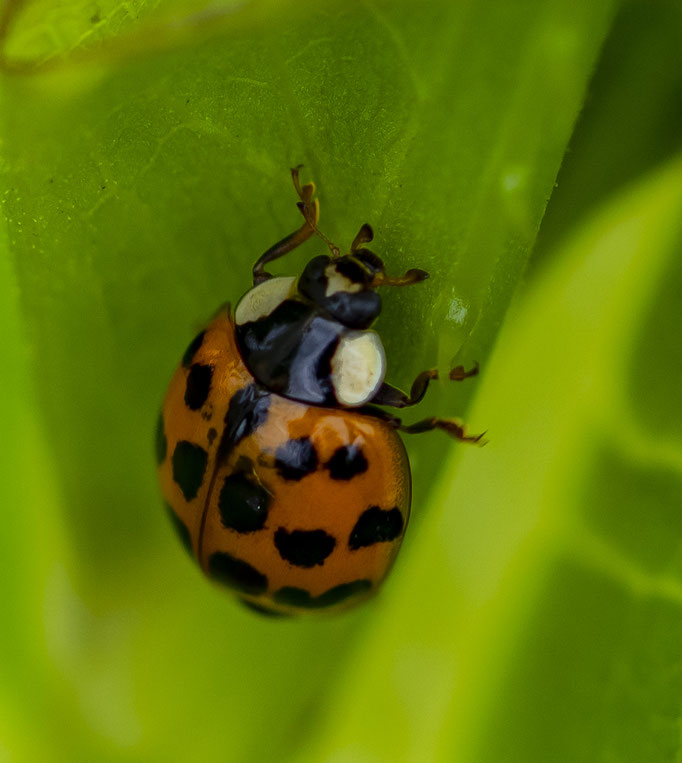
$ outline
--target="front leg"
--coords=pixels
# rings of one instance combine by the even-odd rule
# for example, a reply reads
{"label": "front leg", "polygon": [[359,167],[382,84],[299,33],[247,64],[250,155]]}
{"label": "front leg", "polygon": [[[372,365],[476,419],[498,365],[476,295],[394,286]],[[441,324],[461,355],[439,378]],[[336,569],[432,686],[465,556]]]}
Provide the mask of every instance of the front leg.
{"label": "front leg", "polygon": [[[421,401],[425,395],[430,381],[438,378],[438,370],[430,369],[419,374],[413,382],[409,395],[394,387],[384,382],[372,400],[371,404],[382,405],[397,408],[403,408],[415,405]],[[450,371],[449,376],[451,380],[460,381],[478,374],[479,370],[478,362],[472,369],[466,370],[460,365]]]}
{"label": "front leg", "polygon": [[257,260],[252,269],[254,287],[273,276],[263,269],[266,264],[283,256],[292,251],[316,233],[319,216],[319,201],[314,198],[315,188],[314,183],[308,183],[301,186],[299,182],[299,166],[291,170],[293,183],[300,200],[297,205],[305,220],[300,228],[272,246]]}

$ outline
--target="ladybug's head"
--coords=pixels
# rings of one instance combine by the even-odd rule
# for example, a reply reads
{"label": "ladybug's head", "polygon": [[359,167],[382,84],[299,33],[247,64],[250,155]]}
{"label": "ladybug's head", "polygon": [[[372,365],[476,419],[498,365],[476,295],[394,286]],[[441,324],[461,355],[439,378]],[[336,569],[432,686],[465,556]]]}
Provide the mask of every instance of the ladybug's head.
{"label": "ladybug's head", "polygon": [[[377,291],[379,285],[403,286],[419,282],[428,277],[426,271],[414,269],[399,277],[387,277],[382,259],[363,246],[374,238],[371,227],[364,224],[345,255],[317,229],[317,204],[311,201],[312,186],[298,187],[296,169],[292,173],[301,201],[298,205],[307,221],[303,227],[267,251],[253,266],[254,287],[245,294],[236,306],[235,317],[237,343],[244,363],[257,381],[270,391],[303,403],[346,408],[357,408],[369,402],[382,385],[386,367],[385,355],[379,334],[368,329],[381,312],[381,299]],[[314,233],[321,237],[329,247],[330,255],[318,256],[310,260],[299,277],[272,277],[262,269],[264,264],[282,256]]]}
{"label": "ladybug's head", "polygon": [[298,281],[298,290],[305,297],[318,305],[346,327],[353,329],[367,329],[378,316],[381,310],[381,298],[375,289],[382,285],[401,285],[423,280],[429,276],[425,271],[414,269],[398,279],[388,277],[385,272],[384,264],[379,256],[358,244],[371,241],[373,234],[370,226],[365,224],[354,241],[349,254],[332,256],[317,256],[308,263]]}

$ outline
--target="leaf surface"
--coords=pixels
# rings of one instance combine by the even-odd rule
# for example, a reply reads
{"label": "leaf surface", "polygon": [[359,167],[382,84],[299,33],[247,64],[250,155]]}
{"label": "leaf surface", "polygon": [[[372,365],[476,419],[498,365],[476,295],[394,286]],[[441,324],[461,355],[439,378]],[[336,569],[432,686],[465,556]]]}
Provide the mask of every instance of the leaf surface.
{"label": "leaf surface", "polygon": [[[488,421],[490,442],[486,449],[455,453],[444,467],[421,532],[407,548],[394,575],[398,582],[382,600],[380,613],[340,687],[306,760],[417,760],[420,753],[428,760],[517,761],[552,760],[674,761],[679,755],[680,644],[682,640],[682,517],[682,423],[675,407],[682,381],[682,354],[662,337],[665,327],[681,323],[682,158],[615,198],[568,240],[524,299],[518,314],[502,335],[471,416]],[[656,394],[643,393],[652,384]]]}
{"label": "leaf surface", "polygon": [[[61,706],[68,722],[42,725],[24,742],[83,759],[104,759],[132,751],[144,758],[259,760],[296,753],[323,711],[323,700],[344,671],[354,641],[382,610],[372,605],[337,620],[279,623],[258,620],[202,580],[176,547],[159,503],[150,444],[166,381],[195,330],[222,302],[240,297],[256,256],[299,224],[287,168],[302,162],[320,190],[323,231],[345,246],[366,220],[375,227],[375,247],[395,273],[423,266],[432,278],[416,288],[387,294],[379,328],[387,346],[391,381],[405,386],[425,367],[484,361],[520,280],[613,8],[608,0],[452,3],[231,4],[102,3],[98,13],[74,0],[46,12],[43,2],[22,5],[4,43],[9,62],[2,78],[2,168],[8,268],[16,288],[14,321],[22,330],[22,358],[37,401],[18,379],[2,403],[35,416],[34,447],[57,477],[47,496],[33,498],[19,486],[39,481],[29,452],[15,462],[13,494],[53,519],[64,533],[45,556],[18,525],[7,539],[23,551],[8,575],[13,598],[21,600],[21,567],[46,566],[26,605],[44,631],[38,643],[22,641],[20,623],[10,622],[8,636],[22,646],[24,663],[47,663],[38,692],[45,706]],[[435,436],[410,445],[415,477],[415,530],[427,513],[422,502],[436,473],[448,467],[448,442]],[[443,387],[431,394],[426,413],[452,414],[464,409],[469,391]],[[16,723],[32,729],[32,688],[14,675]],[[315,241],[276,270],[293,274],[324,245]]]}

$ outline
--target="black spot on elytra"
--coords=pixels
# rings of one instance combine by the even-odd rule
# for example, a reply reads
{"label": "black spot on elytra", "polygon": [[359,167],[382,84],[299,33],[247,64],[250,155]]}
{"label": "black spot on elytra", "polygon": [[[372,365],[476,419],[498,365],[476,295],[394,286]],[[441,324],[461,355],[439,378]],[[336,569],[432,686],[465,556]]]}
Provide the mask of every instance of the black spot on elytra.
{"label": "black spot on elytra", "polygon": [[280,604],[304,608],[315,608],[316,604],[316,598],[312,597],[310,593],[302,588],[288,586],[280,589],[273,594],[273,600]]}
{"label": "black spot on elytra", "polygon": [[361,579],[335,586],[317,597],[312,597],[308,591],[295,587],[283,587],[274,593],[273,598],[277,603],[302,608],[316,609],[334,606],[356,595],[368,592],[372,586],[371,580]]}
{"label": "black spot on elytra", "polygon": [[323,564],[325,559],[331,554],[336,544],[336,539],[320,529],[316,530],[294,530],[290,532],[281,527],[275,532],[274,539],[275,545],[281,557],[293,565],[307,568]]}
{"label": "black spot on elytra", "polygon": [[189,531],[186,525],[177,515],[170,505],[165,503],[167,514],[175,531],[183,546],[189,554],[193,555],[191,537]]}
{"label": "black spot on elytra", "polygon": [[244,533],[254,532],[263,528],[266,521],[271,498],[267,490],[258,482],[253,473],[253,464],[247,459],[243,459],[248,461],[248,467],[229,475],[224,481],[218,500],[220,515],[223,526]]}
{"label": "black spot on elytra", "polygon": [[160,412],[157,422],[155,441],[155,448],[157,463],[160,465],[165,460],[167,453],[167,442],[165,434],[163,412]]}
{"label": "black spot on elytra", "polygon": [[201,331],[192,341],[187,348],[182,358],[182,366],[190,366],[195,355],[203,343],[205,335],[205,331]]}
{"label": "black spot on elytra", "polygon": [[368,468],[368,463],[360,447],[352,444],[337,449],[325,467],[329,469],[331,477],[336,480],[349,480],[359,474],[366,472]]}
{"label": "black spot on elytra", "polygon": [[391,541],[398,537],[402,532],[404,524],[403,517],[400,511],[397,507],[384,511],[377,506],[373,506],[362,513],[355,525],[349,537],[349,546],[352,551],[381,542]]}
{"label": "black spot on elytra", "polygon": [[250,384],[235,393],[231,399],[225,418],[225,427],[220,444],[218,454],[218,463],[222,463],[232,449],[243,439],[249,435],[266,421],[270,403],[270,393],[255,384]]}
{"label": "black spot on elytra", "polygon": [[211,427],[208,431],[207,433],[207,437],[209,445],[211,445],[217,436],[217,431],[215,428]]}
{"label": "black spot on elytra", "polygon": [[207,463],[207,453],[203,448],[187,441],[179,441],[176,446],[172,458],[173,479],[178,485],[187,501],[195,498],[202,483]]}
{"label": "black spot on elytra", "polygon": [[186,382],[186,386],[184,398],[186,406],[192,410],[200,410],[208,398],[213,372],[213,367],[209,365],[195,364],[191,366]]}
{"label": "black spot on elytra", "polygon": [[243,593],[254,595],[259,595],[265,592],[268,584],[267,577],[245,561],[236,558],[225,552],[214,552],[209,559],[208,568],[209,575],[214,579],[227,585]]}
{"label": "black spot on elytra", "polygon": [[240,602],[249,609],[263,616],[276,618],[289,616],[288,614],[274,610],[260,604],[244,599],[240,599]]}
{"label": "black spot on elytra", "polygon": [[361,593],[365,593],[371,589],[372,585],[371,581],[366,579],[362,579],[341,584],[334,587],[318,597],[318,606],[327,607],[340,603],[351,597]]}
{"label": "black spot on elytra", "polygon": [[290,439],[278,448],[275,455],[275,466],[278,472],[284,479],[297,481],[316,470],[318,462],[317,452],[308,436],[296,439]]}

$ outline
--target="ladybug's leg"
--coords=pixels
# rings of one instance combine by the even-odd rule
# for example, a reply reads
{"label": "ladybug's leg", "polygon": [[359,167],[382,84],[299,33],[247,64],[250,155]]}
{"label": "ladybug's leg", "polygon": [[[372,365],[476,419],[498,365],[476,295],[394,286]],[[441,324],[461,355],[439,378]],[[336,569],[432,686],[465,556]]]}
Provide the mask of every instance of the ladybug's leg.
{"label": "ladybug's leg", "polygon": [[436,429],[440,429],[452,437],[461,441],[481,445],[487,444],[483,439],[485,432],[478,435],[467,435],[464,426],[453,419],[443,419],[435,417],[428,418],[411,425],[405,425],[399,417],[370,405],[359,409],[361,413],[381,420],[398,430],[410,434],[416,434]]}
{"label": "ladybug's leg", "polygon": [[253,267],[253,285],[255,286],[273,277],[263,269],[266,264],[287,254],[309,238],[314,232],[306,222],[301,228],[286,237],[266,251],[258,260]]}
{"label": "ladybug's leg", "polygon": [[[373,404],[402,408],[412,406],[420,402],[424,396],[431,380],[438,378],[438,370],[430,369],[419,374],[412,384],[409,396],[400,390],[384,382],[372,400]],[[450,371],[449,376],[451,380],[460,381],[478,374],[479,367],[477,362],[472,369],[466,370],[460,365]]]}
{"label": "ladybug's leg", "polygon": [[430,275],[424,270],[414,268],[409,270],[403,276],[389,276],[384,272],[380,272],[375,275],[372,282],[372,288],[383,286],[408,286],[426,280]]}
{"label": "ladybug's leg", "polygon": [[416,434],[436,429],[440,429],[452,437],[461,441],[476,444],[483,445],[487,443],[482,438],[486,432],[476,435],[467,435],[464,426],[453,419],[443,419],[431,417],[411,425],[403,425],[402,423],[396,428],[408,434]]}
{"label": "ladybug's leg", "polygon": [[300,200],[296,205],[306,221],[300,228],[271,247],[259,258],[252,269],[254,286],[273,277],[263,269],[266,264],[285,255],[295,249],[314,234],[318,235],[326,242],[334,257],[339,256],[340,251],[328,238],[321,233],[317,227],[319,216],[319,201],[314,199],[315,185],[311,182],[301,186],[299,180],[299,171],[302,165],[291,169],[292,180]]}
{"label": "ladybug's leg", "polygon": [[479,365],[477,361],[472,369],[466,370],[460,365],[452,369],[449,373],[449,380],[460,381],[478,375],[479,371]]}
{"label": "ladybug's leg", "polygon": [[362,246],[373,240],[374,234],[371,225],[364,223],[351,244],[350,255],[356,255],[374,271],[371,285],[373,289],[379,286],[405,286],[420,282],[428,278],[429,274],[425,270],[411,269],[403,276],[391,277],[386,274],[382,260],[375,254]]}
{"label": "ladybug's leg", "polygon": [[309,183],[301,187],[298,178],[299,167],[291,170],[293,182],[301,201],[296,204],[306,220],[300,228],[272,246],[257,260],[252,269],[254,286],[273,277],[263,269],[266,264],[281,257],[290,252],[308,239],[316,232],[316,228],[319,217],[319,203],[314,197],[315,187],[313,183]]}
{"label": "ladybug's leg", "polygon": [[388,412],[378,408],[376,408],[372,405],[368,405],[357,409],[358,413],[382,420],[394,428],[399,429],[402,424],[402,422],[400,418]]}
{"label": "ladybug's leg", "polygon": [[350,252],[352,254],[358,251],[364,243],[369,243],[373,240],[374,236],[372,227],[367,223],[363,224],[351,245]]}
{"label": "ladybug's leg", "polygon": [[435,369],[430,369],[419,374],[412,384],[409,396],[401,390],[384,382],[380,387],[378,391],[372,399],[373,404],[388,406],[396,408],[402,408],[414,405],[420,402],[424,396],[431,380],[438,378],[438,371]]}

